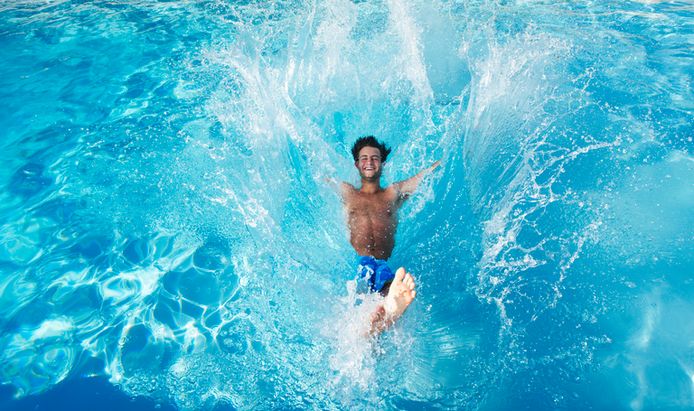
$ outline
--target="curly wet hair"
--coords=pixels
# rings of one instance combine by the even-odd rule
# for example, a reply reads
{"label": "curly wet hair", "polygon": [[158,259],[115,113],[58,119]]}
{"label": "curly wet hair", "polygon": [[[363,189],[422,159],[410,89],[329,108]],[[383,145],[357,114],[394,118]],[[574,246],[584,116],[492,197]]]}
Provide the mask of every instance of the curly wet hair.
{"label": "curly wet hair", "polygon": [[379,149],[381,156],[381,161],[385,162],[387,158],[391,151],[391,149],[371,135],[358,138],[355,142],[352,147],[352,154],[355,162],[358,161],[358,158],[360,150],[365,147],[373,147]]}

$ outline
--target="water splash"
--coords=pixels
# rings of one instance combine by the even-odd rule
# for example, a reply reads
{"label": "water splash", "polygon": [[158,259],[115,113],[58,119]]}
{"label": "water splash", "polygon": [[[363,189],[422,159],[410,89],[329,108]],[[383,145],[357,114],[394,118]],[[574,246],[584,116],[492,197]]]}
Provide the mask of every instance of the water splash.
{"label": "water splash", "polygon": [[[237,408],[417,408],[424,404],[445,408],[506,409],[533,402],[539,409],[690,407],[692,387],[688,328],[668,339],[679,326],[665,319],[689,310],[691,251],[691,108],[689,27],[690,6],[682,3],[536,4],[495,2],[333,1],[146,3],[13,2],[0,8],[7,64],[0,65],[0,100],[4,103],[0,205],[0,383],[13,385],[17,396],[36,394],[78,375],[104,375],[130,395],[149,396],[188,409],[211,408],[222,402]],[[392,265],[405,265],[417,276],[419,297],[402,322],[378,341],[363,340],[363,330],[376,299],[361,301],[346,284],[354,273],[338,195],[324,183],[326,177],[354,181],[348,147],[361,134],[375,134],[396,147],[384,174],[388,183],[410,176],[440,157],[444,165],[403,210]],[[658,385],[658,372],[674,377],[672,388]],[[596,387],[610,387],[610,400],[595,397]]]}

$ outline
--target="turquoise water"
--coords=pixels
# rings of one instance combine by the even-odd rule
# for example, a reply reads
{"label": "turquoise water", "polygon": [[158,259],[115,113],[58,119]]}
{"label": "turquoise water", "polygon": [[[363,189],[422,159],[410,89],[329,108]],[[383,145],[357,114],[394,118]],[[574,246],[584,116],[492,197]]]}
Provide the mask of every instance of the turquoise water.
{"label": "turquoise water", "polygon": [[[628,1],[611,2],[348,0],[259,2],[185,1],[23,1],[0,4],[0,337],[0,384],[15,397],[10,406],[74,387],[83,390],[85,378],[107,379],[122,395],[143,398],[142,410],[157,403],[182,409],[514,409],[680,410],[694,408],[693,157],[694,6],[688,2]],[[401,211],[392,266],[405,265],[418,278],[418,298],[397,326],[375,342],[359,337],[373,300],[357,305],[353,279],[355,257],[348,240],[339,197],[324,181],[329,177],[357,183],[349,149],[356,137],[373,133],[394,147],[385,172],[386,183],[409,177],[441,157],[443,164]]]}

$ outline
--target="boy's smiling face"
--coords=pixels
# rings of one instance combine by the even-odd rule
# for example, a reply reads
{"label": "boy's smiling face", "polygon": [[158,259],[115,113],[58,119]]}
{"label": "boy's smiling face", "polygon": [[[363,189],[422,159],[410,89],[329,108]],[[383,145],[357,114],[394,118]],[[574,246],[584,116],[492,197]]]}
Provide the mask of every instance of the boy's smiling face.
{"label": "boy's smiling face", "polygon": [[381,153],[379,149],[374,147],[366,146],[359,151],[358,159],[354,166],[359,170],[360,176],[364,179],[373,181],[380,179],[382,171]]}

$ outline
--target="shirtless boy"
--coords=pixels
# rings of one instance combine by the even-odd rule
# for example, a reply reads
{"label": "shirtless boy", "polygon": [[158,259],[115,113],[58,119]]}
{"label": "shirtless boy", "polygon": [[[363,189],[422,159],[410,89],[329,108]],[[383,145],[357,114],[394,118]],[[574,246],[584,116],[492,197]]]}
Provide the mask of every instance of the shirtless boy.
{"label": "shirtless boy", "polygon": [[357,271],[361,280],[367,283],[370,291],[380,293],[385,296],[384,301],[372,315],[370,334],[376,335],[394,323],[404,312],[416,296],[415,282],[411,274],[401,267],[393,274],[386,261],[391,255],[394,245],[394,238],[398,222],[396,214],[404,202],[417,188],[422,179],[439,166],[440,160],[411,178],[393,184],[384,189],[379,185],[383,167],[391,150],[371,135],[357,139],[352,148],[352,152],[356,167],[361,177],[361,187],[357,188],[343,181],[341,189],[343,201],[347,214],[351,244],[359,255]]}

